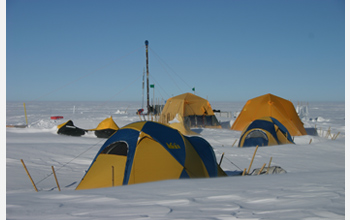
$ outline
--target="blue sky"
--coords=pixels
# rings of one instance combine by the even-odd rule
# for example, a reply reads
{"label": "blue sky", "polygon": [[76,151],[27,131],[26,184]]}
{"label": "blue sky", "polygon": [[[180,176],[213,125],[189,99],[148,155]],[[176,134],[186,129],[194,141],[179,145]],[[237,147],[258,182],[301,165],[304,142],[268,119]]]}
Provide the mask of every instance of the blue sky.
{"label": "blue sky", "polygon": [[[104,0],[100,1],[82,0],[6,0],[6,101],[141,101],[142,91],[142,74],[146,66],[144,41],[149,40],[149,62],[150,84],[155,84],[155,94],[157,98],[166,100],[172,96],[188,92],[195,86],[196,94],[211,101],[244,101],[267,93],[271,93],[292,101],[345,101],[345,1],[327,0],[264,0],[248,1],[230,0],[209,1],[203,0],[180,0],[172,1],[150,0]],[[149,91],[153,97],[153,89]]]}

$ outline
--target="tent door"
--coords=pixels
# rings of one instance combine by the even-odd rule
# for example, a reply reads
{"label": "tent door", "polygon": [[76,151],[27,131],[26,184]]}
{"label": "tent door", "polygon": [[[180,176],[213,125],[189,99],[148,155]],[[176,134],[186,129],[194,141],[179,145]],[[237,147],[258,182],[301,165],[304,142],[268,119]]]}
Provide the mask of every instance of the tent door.
{"label": "tent door", "polygon": [[161,144],[152,139],[148,137],[145,137],[141,140],[140,140],[135,153],[132,169],[129,180],[129,184],[155,181],[167,179],[177,179],[180,177],[183,167]]}

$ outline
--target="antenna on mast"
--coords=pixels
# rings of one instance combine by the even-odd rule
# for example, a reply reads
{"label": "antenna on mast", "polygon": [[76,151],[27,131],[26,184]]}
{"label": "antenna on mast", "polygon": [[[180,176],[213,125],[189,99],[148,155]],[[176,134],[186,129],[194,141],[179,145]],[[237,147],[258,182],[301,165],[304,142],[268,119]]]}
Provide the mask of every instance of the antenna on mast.
{"label": "antenna on mast", "polygon": [[149,44],[148,40],[145,41],[146,53],[146,65],[147,81],[147,114],[150,114],[150,110],[151,110],[149,103],[149,74],[148,59],[148,44]]}
{"label": "antenna on mast", "polygon": [[142,110],[144,106],[144,86],[145,82],[144,84],[145,74],[145,69],[143,69],[143,73],[142,84]]}

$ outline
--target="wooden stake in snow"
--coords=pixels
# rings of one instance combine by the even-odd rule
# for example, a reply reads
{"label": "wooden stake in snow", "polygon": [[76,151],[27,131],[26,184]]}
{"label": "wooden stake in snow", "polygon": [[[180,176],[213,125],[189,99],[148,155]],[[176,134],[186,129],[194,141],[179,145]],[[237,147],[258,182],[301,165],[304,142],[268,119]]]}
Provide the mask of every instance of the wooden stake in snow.
{"label": "wooden stake in snow", "polygon": [[251,160],[251,162],[248,169],[247,173],[249,174],[253,161],[255,157],[256,151],[257,153],[258,146],[259,145],[257,145],[254,152],[253,156]]}
{"label": "wooden stake in snow", "polygon": [[334,140],[339,136],[340,132],[339,132],[335,135],[334,133],[334,137],[333,135],[332,140]]}
{"label": "wooden stake in snow", "polygon": [[242,174],[242,176],[244,176],[246,171],[246,168],[244,168],[244,170]]}
{"label": "wooden stake in snow", "polygon": [[266,173],[268,174],[270,167],[272,159],[272,157],[270,157],[270,159],[267,169]]}
{"label": "wooden stake in snow", "polygon": [[234,146],[237,141],[237,139],[235,139],[234,144],[233,142],[232,147]]}
{"label": "wooden stake in snow", "polygon": [[265,167],[266,165],[266,164],[265,162],[259,171],[257,175],[261,175],[260,174]]}
{"label": "wooden stake in snow", "polygon": [[61,191],[58,181],[55,171],[53,166],[51,166],[54,176],[57,186],[59,191]]}
{"label": "wooden stake in snow", "polygon": [[328,131],[327,129],[326,137],[328,140],[329,135],[331,135],[331,127],[329,127]]}
{"label": "wooden stake in snow", "polygon": [[220,167],[225,153],[223,153],[220,160],[219,165]]}
{"label": "wooden stake in snow", "polygon": [[36,192],[38,192],[38,190],[32,178],[29,173],[29,171],[28,171],[26,166],[22,158],[21,160],[22,164],[29,178],[30,179],[33,186]]}
{"label": "wooden stake in snow", "polygon": [[114,187],[114,166],[112,166],[112,187]]}

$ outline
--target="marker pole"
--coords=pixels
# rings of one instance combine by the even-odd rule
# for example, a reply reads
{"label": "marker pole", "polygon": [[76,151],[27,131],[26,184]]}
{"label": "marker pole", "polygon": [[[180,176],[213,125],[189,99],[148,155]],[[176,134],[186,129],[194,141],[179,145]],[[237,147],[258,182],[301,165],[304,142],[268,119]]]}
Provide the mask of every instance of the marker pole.
{"label": "marker pole", "polygon": [[29,173],[29,171],[28,171],[26,166],[22,158],[21,160],[22,164],[29,178],[30,179],[33,186],[36,192],[38,192],[38,190],[32,178]]}
{"label": "marker pole", "polygon": [[25,103],[23,103],[25,116],[26,121],[26,125],[28,125],[28,122],[26,108]]}

